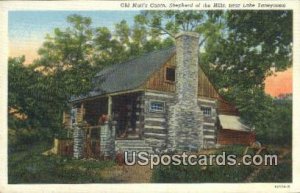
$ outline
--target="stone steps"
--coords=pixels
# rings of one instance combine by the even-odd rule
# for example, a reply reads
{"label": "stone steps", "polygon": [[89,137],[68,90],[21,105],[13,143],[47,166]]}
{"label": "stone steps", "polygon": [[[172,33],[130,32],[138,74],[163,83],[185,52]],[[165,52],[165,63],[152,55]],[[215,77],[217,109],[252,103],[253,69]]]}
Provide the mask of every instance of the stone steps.
{"label": "stone steps", "polygon": [[124,152],[125,151],[132,155],[132,152],[144,152],[153,153],[152,147],[149,146],[145,141],[146,140],[117,140],[116,139],[115,144],[116,151],[120,150]]}
{"label": "stone steps", "polygon": [[145,132],[144,134],[145,138],[161,139],[166,139],[167,138],[167,134],[165,133],[147,133]]}
{"label": "stone steps", "polygon": [[135,145],[137,146],[142,145],[146,145],[145,140],[115,140],[115,144],[118,145],[132,145],[130,146]]}

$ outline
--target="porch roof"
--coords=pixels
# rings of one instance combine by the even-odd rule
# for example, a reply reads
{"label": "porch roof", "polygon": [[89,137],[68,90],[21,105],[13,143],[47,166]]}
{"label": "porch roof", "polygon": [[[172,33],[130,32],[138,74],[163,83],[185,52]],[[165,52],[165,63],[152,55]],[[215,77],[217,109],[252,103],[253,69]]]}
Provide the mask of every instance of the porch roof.
{"label": "porch roof", "polygon": [[161,67],[169,58],[175,54],[176,48],[174,47],[170,47],[165,49],[144,54],[141,56],[122,63],[112,65],[106,68],[98,73],[93,80],[94,88],[86,95],[76,97],[72,97],[70,101],[75,101],[106,94],[123,91],[135,89],[142,85],[151,75],[153,73]]}
{"label": "porch roof", "polygon": [[226,115],[220,114],[219,117],[220,123],[223,129],[226,129],[238,131],[251,131],[251,128],[242,122],[241,118],[239,116],[231,115]]}

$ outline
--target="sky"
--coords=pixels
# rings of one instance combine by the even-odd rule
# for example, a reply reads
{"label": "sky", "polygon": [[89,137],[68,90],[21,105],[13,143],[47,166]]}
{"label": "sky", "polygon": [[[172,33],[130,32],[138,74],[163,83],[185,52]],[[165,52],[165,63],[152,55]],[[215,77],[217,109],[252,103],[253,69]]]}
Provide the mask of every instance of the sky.
{"label": "sky", "polygon": [[[65,28],[69,26],[66,20],[67,16],[74,14],[78,14],[92,18],[92,27],[100,27],[104,26],[112,30],[114,29],[114,25],[124,19],[131,25],[134,23],[134,15],[138,14],[138,11],[10,11],[8,19],[9,49],[9,56],[14,57],[25,55],[26,59],[25,63],[28,64],[38,57],[37,52],[38,48],[43,44],[43,40],[47,33],[52,33],[55,28]],[[287,71],[277,73],[273,76],[267,78],[265,92],[274,97],[284,93],[292,93],[292,69],[285,70]]]}
{"label": "sky", "polygon": [[290,68],[285,71],[281,72],[277,72],[273,75],[266,78],[265,83],[266,87],[265,88],[265,92],[269,94],[274,97],[275,97],[283,93],[292,93],[292,82],[293,68]]}
{"label": "sky", "polygon": [[92,18],[92,27],[99,27],[104,26],[110,29],[114,29],[114,25],[124,19],[131,25],[133,24],[134,20],[134,15],[139,13],[136,11],[9,11],[8,28],[10,53],[8,54],[11,56],[19,56],[25,54],[26,58],[26,63],[31,63],[33,59],[37,57],[37,50],[41,45],[46,34],[49,33],[51,34],[55,28],[65,28],[69,26],[66,20],[67,16],[74,14],[79,14],[83,16],[90,17]]}

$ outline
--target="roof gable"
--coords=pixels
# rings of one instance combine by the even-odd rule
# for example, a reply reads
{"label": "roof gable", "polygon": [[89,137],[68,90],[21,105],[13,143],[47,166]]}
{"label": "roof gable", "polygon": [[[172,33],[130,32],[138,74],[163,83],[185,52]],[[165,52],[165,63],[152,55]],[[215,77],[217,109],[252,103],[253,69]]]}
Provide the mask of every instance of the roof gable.
{"label": "roof gable", "polygon": [[176,50],[175,47],[169,47],[169,48],[144,54],[138,57],[122,63],[112,65],[104,69],[98,73],[93,80],[94,88],[87,95],[75,98],[72,101],[83,99],[85,98],[97,96],[105,94],[123,91],[135,89],[139,87],[173,55],[174,55]]}

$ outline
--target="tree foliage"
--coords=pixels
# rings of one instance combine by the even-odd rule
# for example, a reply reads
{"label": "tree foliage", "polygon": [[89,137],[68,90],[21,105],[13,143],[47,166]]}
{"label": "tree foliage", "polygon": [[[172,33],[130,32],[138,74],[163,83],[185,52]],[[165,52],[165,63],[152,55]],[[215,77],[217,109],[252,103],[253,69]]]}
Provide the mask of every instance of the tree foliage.
{"label": "tree foliage", "polygon": [[8,64],[8,72],[9,76],[8,80],[9,84],[8,101],[8,105],[11,115],[19,115],[19,117],[23,117],[20,115],[26,115],[25,122],[30,126],[38,126],[43,127],[54,126],[50,123],[56,123],[55,119],[57,118],[57,112],[55,108],[50,108],[53,106],[59,105],[59,102],[57,102],[55,94],[50,91],[47,86],[48,80],[44,75],[39,72],[34,71],[31,67],[24,66],[25,57],[23,55],[22,57],[10,58]]}
{"label": "tree foliage", "polygon": [[138,15],[136,17],[136,21],[147,28],[149,28],[149,31],[157,36],[165,36],[169,37],[174,38],[176,34],[182,31],[192,31],[200,33],[200,40],[199,45],[204,44],[208,38],[210,39],[214,39],[220,35],[220,30],[224,27],[224,23],[222,19],[223,12],[219,11],[175,11],[169,10],[171,11],[143,11]]}
{"label": "tree foliage", "polygon": [[52,108],[61,105],[61,104],[56,95],[48,88],[49,79],[41,73],[36,71],[31,67],[27,67],[24,65],[25,57],[21,57],[13,58],[9,58],[8,65],[8,114],[9,136],[9,143],[18,144],[26,144],[43,139],[50,139],[58,128],[59,124],[61,121],[60,108]]}
{"label": "tree foliage", "polygon": [[202,54],[202,60],[204,64],[204,68],[220,91],[227,99],[234,102],[240,110],[245,120],[255,125],[261,119],[263,119],[264,113],[270,112],[269,106],[271,106],[269,97],[264,94],[264,79],[272,73],[274,68],[277,70],[284,70],[291,66],[292,40],[292,12],[288,11],[230,11],[225,13],[226,29],[226,34],[217,41],[212,44],[206,44],[206,52]]}

